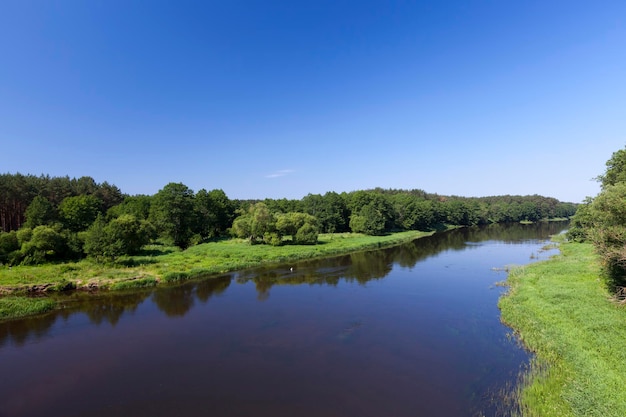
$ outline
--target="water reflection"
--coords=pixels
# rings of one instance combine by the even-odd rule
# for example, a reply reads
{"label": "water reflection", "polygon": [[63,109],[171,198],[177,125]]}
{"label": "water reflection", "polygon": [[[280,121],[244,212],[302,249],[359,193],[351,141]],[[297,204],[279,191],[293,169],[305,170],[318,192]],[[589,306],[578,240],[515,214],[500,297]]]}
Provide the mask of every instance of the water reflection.
{"label": "water reflection", "polygon": [[19,346],[26,343],[40,339],[46,336],[48,330],[58,321],[63,321],[78,313],[84,314],[92,324],[99,325],[106,323],[115,326],[120,320],[124,314],[132,314],[142,302],[150,296],[149,292],[142,291],[130,293],[109,293],[103,292],[97,295],[93,295],[76,292],[68,296],[58,297],[64,308],[45,315],[0,323],[0,347],[9,341]]}
{"label": "water reflection", "polygon": [[21,347],[30,340],[37,340],[43,338],[47,333],[50,327],[52,327],[57,320],[59,316],[55,314],[49,314],[40,317],[11,321],[0,324],[0,347],[2,347],[9,342]]}
{"label": "water reflection", "polygon": [[364,285],[371,281],[385,278],[396,264],[404,268],[413,268],[416,264],[445,250],[465,250],[481,242],[492,240],[508,242],[543,239],[562,231],[567,225],[563,223],[540,223],[532,225],[513,224],[509,225],[491,225],[483,227],[465,228],[438,234],[403,245],[387,249],[354,253],[338,257],[300,262],[280,267],[252,269],[176,286],[130,292],[101,293],[95,296],[78,292],[59,298],[65,308],[43,316],[0,323],[0,348],[8,343],[21,346],[31,341],[42,339],[54,324],[76,314],[84,314],[92,324],[99,325],[106,323],[115,327],[125,315],[133,314],[142,303],[150,298],[158,309],[169,317],[183,317],[192,310],[196,302],[205,303],[226,291],[233,281],[242,284],[253,281],[257,292],[257,298],[262,301],[269,298],[272,287],[283,285],[325,285],[336,286],[340,281],[355,282]]}
{"label": "water reflection", "polygon": [[416,240],[410,243],[386,249],[360,252],[333,258],[298,262],[293,265],[280,268],[259,268],[240,273],[236,279],[238,283],[254,282],[260,300],[266,300],[273,285],[299,285],[304,284],[317,285],[337,285],[340,280],[365,284],[370,281],[386,277],[391,271],[394,264],[407,268],[412,268],[418,263],[445,250],[460,251],[470,249],[478,243],[494,240],[510,243],[531,240],[543,240],[564,230],[567,224],[559,222],[552,222],[528,225],[518,224],[501,225],[497,224],[480,227],[464,228],[434,235]]}
{"label": "water reflection", "polygon": [[208,279],[195,283],[174,287],[162,287],[155,290],[152,294],[152,299],[158,308],[169,317],[181,317],[188,313],[192,308],[196,300],[205,303],[212,297],[221,294],[229,287],[232,280],[232,275],[225,275]]}

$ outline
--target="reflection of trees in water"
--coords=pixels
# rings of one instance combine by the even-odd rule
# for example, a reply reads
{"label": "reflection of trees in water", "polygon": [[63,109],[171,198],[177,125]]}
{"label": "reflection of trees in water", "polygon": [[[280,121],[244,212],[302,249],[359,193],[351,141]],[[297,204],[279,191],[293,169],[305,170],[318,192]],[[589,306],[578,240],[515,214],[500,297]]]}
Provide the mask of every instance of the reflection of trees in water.
{"label": "reflection of trees in water", "polygon": [[364,284],[371,280],[384,278],[386,276],[392,271],[392,258],[389,251],[379,250],[377,251],[355,253],[350,255],[351,264],[344,276],[347,281],[355,280],[361,284]]}
{"label": "reflection of trees in water", "polygon": [[189,282],[182,285],[171,287],[162,287],[155,289],[152,295],[152,299],[160,310],[170,317],[182,317],[192,308],[196,299],[205,304],[212,296],[221,294],[229,287],[232,279],[230,274],[217,277],[211,278],[202,281],[194,282]]}
{"label": "reflection of trees in water", "polygon": [[23,319],[0,323],[0,347],[2,347],[6,344],[11,341],[17,346],[21,346],[31,339],[37,340],[45,336],[48,332],[51,326],[56,322],[58,315],[49,314],[42,316]]}
{"label": "reflection of trees in water", "polygon": [[114,326],[118,323],[123,314],[129,312],[134,312],[138,306],[151,294],[145,291],[129,293],[108,293],[104,292],[96,296],[77,292],[69,296],[57,298],[67,307],[44,315],[0,323],[0,347],[11,340],[18,346],[22,345],[31,338],[37,340],[47,335],[49,331],[59,318],[65,320],[75,314],[84,313],[91,322],[97,325],[106,322]]}
{"label": "reflection of trees in water", "polygon": [[65,320],[76,314],[85,314],[93,324],[99,325],[103,323],[108,323],[115,326],[125,314],[134,312],[142,302],[152,295],[153,302],[168,316],[182,316],[190,310],[196,297],[200,302],[206,302],[213,296],[224,292],[230,284],[232,278],[227,275],[194,283],[190,283],[177,287],[164,287],[157,290],[141,290],[134,292],[102,292],[96,295],[77,292],[68,296],[58,297],[60,302],[64,304],[66,308],[40,316],[21,319],[0,323],[0,347],[10,342],[20,346],[32,339],[37,340],[47,335],[59,318]]}
{"label": "reflection of trees in water", "polygon": [[211,278],[197,283],[195,286],[196,295],[199,301],[206,303],[212,297],[216,295],[222,294],[230,285],[232,280],[231,275],[224,275],[217,277]]}
{"label": "reflection of trees in water", "polygon": [[59,317],[66,319],[75,314],[84,312],[93,324],[109,323],[115,326],[125,313],[133,313],[141,303],[151,295],[155,305],[169,317],[181,317],[191,310],[196,299],[205,304],[213,296],[223,293],[229,287],[234,275],[238,283],[254,282],[259,300],[267,299],[273,285],[337,285],[341,280],[354,281],[363,284],[375,279],[381,279],[388,275],[394,264],[409,268],[413,267],[419,262],[444,250],[462,250],[468,247],[468,242],[474,243],[492,240],[510,242],[543,239],[560,232],[567,227],[567,223],[539,223],[531,225],[513,224],[504,225],[500,224],[459,229],[419,239],[408,244],[381,250],[362,252],[331,258],[298,262],[291,266],[260,268],[184,284],[173,287],[162,287],[152,290],[125,293],[113,292],[103,292],[95,296],[78,292],[66,297],[59,297],[67,308],[41,316],[0,323],[0,347],[11,341],[17,345],[25,344],[30,338],[39,339],[47,334]]}
{"label": "reflection of trees in water", "polygon": [[419,262],[446,250],[464,250],[468,248],[468,242],[474,243],[492,240],[500,240],[506,242],[516,242],[527,240],[545,239],[552,235],[557,234],[566,228],[567,223],[553,222],[529,224],[497,224],[486,226],[462,228],[418,239],[406,244],[386,249],[364,252],[359,252],[334,258],[298,262],[293,271],[289,267],[277,268],[259,268],[241,273],[236,280],[240,283],[255,282],[259,300],[268,299],[271,287],[275,285],[337,285],[341,280],[354,281],[364,284],[371,280],[384,278],[392,269],[394,263],[407,268],[412,268]]}
{"label": "reflection of trees in water", "polygon": [[514,242],[522,240],[527,240],[546,239],[561,232],[566,229],[569,224],[568,222],[540,222],[533,224],[522,224],[518,223],[504,224],[494,224],[486,226],[472,228],[468,228],[470,235],[469,241],[477,241],[498,240],[508,242]]}
{"label": "reflection of trees in water", "polygon": [[167,288],[162,288],[155,290],[152,296],[152,300],[160,310],[170,317],[182,317],[191,309],[194,303],[194,286],[184,285],[180,286]]}
{"label": "reflection of trees in water", "polygon": [[149,296],[149,292],[145,291],[131,292],[121,294],[113,293],[103,293],[97,296],[95,301],[92,296],[86,296],[83,294],[72,303],[70,309],[60,311],[59,313],[66,318],[78,311],[84,313],[89,317],[91,322],[98,325],[104,322],[109,323],[114,326],[117,324],[124,313],[131,313],[135,311],[139,305]]}

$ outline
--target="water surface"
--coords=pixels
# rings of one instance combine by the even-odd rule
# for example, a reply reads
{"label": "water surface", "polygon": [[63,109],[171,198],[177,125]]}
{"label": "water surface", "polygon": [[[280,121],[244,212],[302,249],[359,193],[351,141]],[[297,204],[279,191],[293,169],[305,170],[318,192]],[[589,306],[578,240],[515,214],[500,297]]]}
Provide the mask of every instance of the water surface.
{"label": "water surface", "polygon": [[496,392],[514,382],[521,365],[529,358],[510,336],[510,330],[501,324],[496,302],[504,289],[494,284],[507,278],[501,268],[547,258],[556,252],[541,249],[551,234],[557,233],[566,225],[553,223],[463,229],[436,235],[394,248],[235,273],[174,287],[122,294],[109,292],[93,298],[77,293],[66,299],[68,309],[40,317],[0,324],[0,417],[57,416],[358,416],[466,416],[499,414]]}

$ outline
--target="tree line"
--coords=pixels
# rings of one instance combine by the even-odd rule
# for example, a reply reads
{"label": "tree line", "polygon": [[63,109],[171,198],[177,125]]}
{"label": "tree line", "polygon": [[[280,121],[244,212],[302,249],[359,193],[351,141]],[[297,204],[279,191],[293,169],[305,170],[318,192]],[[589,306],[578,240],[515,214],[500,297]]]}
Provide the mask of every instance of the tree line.
{"label": "tree line", "polygon": [[91,177],[72,178],[13,174],[2,174],[0,178],[0,263],[14,265],[78,259],[86,257],[102,261],[114,260],[120,256],[136,254],[148,243],[157,241],[183,248],[227,236],[245,238],[253,244],[316,244],[319,233],[355,232],[376,235],[405,230],[434,230],[445,224],[466,226],[493,223],[532,221],[550,218],[566,218],[574,214],[577,205],[542,196],[500,196],[476,198],[430,194],[421,190],[377,189],[338,193],[310,194],[301,199],[232,200],[220,189],[194,191],[182,183],[169,183],[153,195],[125,195],[117,187],[106,182],[98,183]]}
{"label": "tree line", "polygon": [[569,239],[580,242],[587,241],[591,242],[594,246],[601,259],[604,273],[610,287],[615,290],[619,287],[626,286],[626,148],[614,152],[611,157],[606,163],[606,169],[604,174],[597,177],[601,185],[601,192],[594,198],[588,197],[578,210],[573,219],[567,235]]}

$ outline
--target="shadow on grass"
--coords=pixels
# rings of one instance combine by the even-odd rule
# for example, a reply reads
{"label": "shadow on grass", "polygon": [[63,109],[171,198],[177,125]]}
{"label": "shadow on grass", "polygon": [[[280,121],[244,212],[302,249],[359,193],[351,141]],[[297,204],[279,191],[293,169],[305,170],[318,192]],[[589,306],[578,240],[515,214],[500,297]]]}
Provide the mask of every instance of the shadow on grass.
{"label": "shadow on grass", "polygon": [[163,246],[151,245],[142,249],[136,257],[142,257],[159,256],[168,254],[172,253],[176,251],[174,247]]}
{"label": "shadow on grass", "polygon": [[130,267],[134,267],[139,266],[150,264],[155,264],[158,262],[156,259],[140,257],[141,258],[134,258],[120,259],[115,261],[114,264],[118,266]]}
{"label": "shadow on grass", "polygon": [[324,245],[328,243],[330,242],[322,241],[318,241],[315,243],[309,243],[311,244],[303,243],[297,243],[290,240],[286,240],[282,241],[281,246],[298,246],[311,247],[320,245]]}

